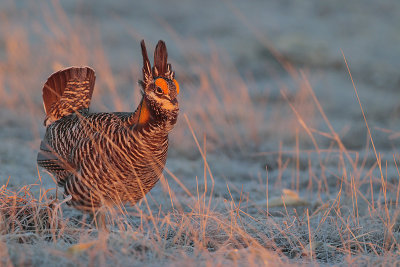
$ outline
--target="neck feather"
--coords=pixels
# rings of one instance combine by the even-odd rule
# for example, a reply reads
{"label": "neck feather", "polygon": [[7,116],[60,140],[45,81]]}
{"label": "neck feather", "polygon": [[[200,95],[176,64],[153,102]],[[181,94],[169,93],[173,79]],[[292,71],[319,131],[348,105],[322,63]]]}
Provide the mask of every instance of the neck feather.
{"label": "neck feather", "polygon": [[144,99],[143,97],[142,100],[139,106],[139,113],[138,124],[141,125],[147,124],[151,119],[151,113],[150,109],[148,105]]}

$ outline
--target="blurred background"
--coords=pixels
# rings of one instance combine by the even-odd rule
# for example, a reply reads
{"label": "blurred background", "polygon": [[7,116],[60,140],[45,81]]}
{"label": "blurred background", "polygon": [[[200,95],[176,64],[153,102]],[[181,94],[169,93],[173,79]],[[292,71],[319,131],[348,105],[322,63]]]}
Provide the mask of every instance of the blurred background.
{"label": "blurred background", "polygon": [[[97,79],[92,104],[92,111],[135,111],[140,96],[137,80],[141,78],[142,61],[139,42],[144,38],[151,52],[159,38],[166,41],[169,57],[181,87],[180,103],[181,109],[178,125],[171,135],[171,145],[167,167],[191,188],[195,188],[194,177],[203,173],[202,159],[188,126],[189,122],[202,146],[206,146],[208,159],[217,180],[221,182],[220,192],[226,191],[225,181],[241,184],[246,183],[246,192],[259,190],[259,177],[268,167],[272,179],[281,179],[285,187],[293,186],[293,174],[307,185],[309,168],[317,165],[315,148],[334,150],[338,146],[332,139],[331,125],[349,151],[369,154],[367,129],[341,51],[346,57],[377,148],[384,158],[392,159],[394,153],[398,153],[400,132],[399,78],[400,60],[400,2],[395,0],[363,1],[330,0],[296,1],[284,0],[164,1],[84,1],[80,0],[58,1],[16,1],[4,0],[0,4],[0,182],[5,183],[10,177],[10,185],[23,185],[37,181],[36,153],[45,129],[43,125],[44,114],[41,95],[42,86],[51,73],[71,65],[90,65],[96,70]],[[324,118],[317,104],[317,98],[329,123]],[[53,181],[47,176],[45,183],[54,187]],[[260,201],[265,201],[265,190],[260,195]]]}

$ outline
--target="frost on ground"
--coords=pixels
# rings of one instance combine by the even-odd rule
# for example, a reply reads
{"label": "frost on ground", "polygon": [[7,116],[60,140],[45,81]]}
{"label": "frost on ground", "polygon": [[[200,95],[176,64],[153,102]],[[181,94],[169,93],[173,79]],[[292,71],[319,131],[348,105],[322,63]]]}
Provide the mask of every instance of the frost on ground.
{"label": "frost on ground", "polygon": [[[397,1],[366,1],[362,4],[345,1],[255,1],[248,3],[241,1],[181,1],[132,3],[124,1],[96,1],[96,5],[82,1],[57,2],[5,1],[0,4],[0,256],[2,264],[50,266],[85,264],[144,265],[214,265],[218,264],[293,265],[318,263],[324,265],[393,265],[400,261],[398,245],[400,241],[398,148],[400,144],[399,65],[398,30],[400,5]],[[165,40],[181,86],[179,122],[172,134],[167,169],[159,183],[144,200],[134,206],[118,207],[109,213],[110,234],[98,233],[89,216],[76,211],[64,202],[51,177],[36,167],[36,154],[44,130],[40,88],[52,72],[69,65],[90,65],[96,70],[97,78],[92,104],[92,111],[132,111],[138,103],[141,60],[139,42],[143,37],[151,48],[159,38]],[[358,101],[341,50],[347,59],[362,107]]]}

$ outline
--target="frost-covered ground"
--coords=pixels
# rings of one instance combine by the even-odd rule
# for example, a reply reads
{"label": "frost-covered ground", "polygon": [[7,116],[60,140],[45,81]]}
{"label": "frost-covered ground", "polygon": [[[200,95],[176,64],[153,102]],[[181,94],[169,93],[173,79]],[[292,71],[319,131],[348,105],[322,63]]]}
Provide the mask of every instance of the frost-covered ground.
{"label": "frost-covered ground", "polygon": [[[68,264],[97,262],[120,265],[157,265],[161,262],[172,265],[239,264],[246,262],[258,264],[305,264],[315,261],[321,264],[392,264],[400,260],[397,243],[400,239],[397,215],[399,175],[396,166],[400,144],[399,70],[400,66],[400,2],[392,0],[368,1],[208,1],[100,1],[2,1],[0,8],[0,182],[15,190],[38,181],[36,154],[44,130],[41,91],[44,82],[52,72],[69,65],[90,65],[96,70],[97,78],[92,111],[126,111],[135,109],[139,98],[139,88],[136,82],[140,77],[141,59],[139,41],[144,38],[151,51],[159,39],[164,39],[181,87],[180,103],[181,111],[177,127],[172,134],[165,179],[151,191],[148,208],[144,202],[127,209],[137,212],[127,220],[134,226],[124,232],[117,226],[100,249],[107,252],[100,256],[90,248],[72,256],[66,252],[70,246],[94,240],[90,230],[69,225],[75,220],[81,220],[81,214],[63,204],[63,219],[70,223],[59,239],[50,242],[36,231],[37,238],[19,244],[13,231],[1,229],[0,246],[8,248],[5,258],[16,264]],[[375,155],[358,100],[341,52],[347,59],[368,124],[376,151]],[[279,205],[283,189],[293,190],[301,199]],[[39,169],[42,186],[47,189],[55,187],[52,178]],[[204,236],[193,237],[199,230],[204,225]],[[207,204],[211,194],[211,206],[203,210],[202,202]],[[160,234],[166,225],[171,228],[167,235]],[[191,131],[190,125],[199,142],[201,154]],[[210,222],[204,222],[202,217],[211,217]],[[204,165],[204,149],[208,165]],[[231,223],[229,231],[222,227]],[[124,217],[118,213],[113,219]],[[172,198],[168,186],[174,193]]]}

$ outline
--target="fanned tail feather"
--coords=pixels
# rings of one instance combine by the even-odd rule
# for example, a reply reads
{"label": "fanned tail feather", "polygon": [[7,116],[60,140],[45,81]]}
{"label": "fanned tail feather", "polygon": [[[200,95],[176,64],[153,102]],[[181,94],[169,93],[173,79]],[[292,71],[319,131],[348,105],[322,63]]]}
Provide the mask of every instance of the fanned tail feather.
{"label": "fanned tail feather", "polygon": [[75,112],[75,111],[89,108],[90,102],[93,92],[95,81],[95,74],[94,70],[88,67],[71,67],[52,74],[48,79],[43,88],[43,101],[46,114],[45,124],[46,126],[59,119]]}

